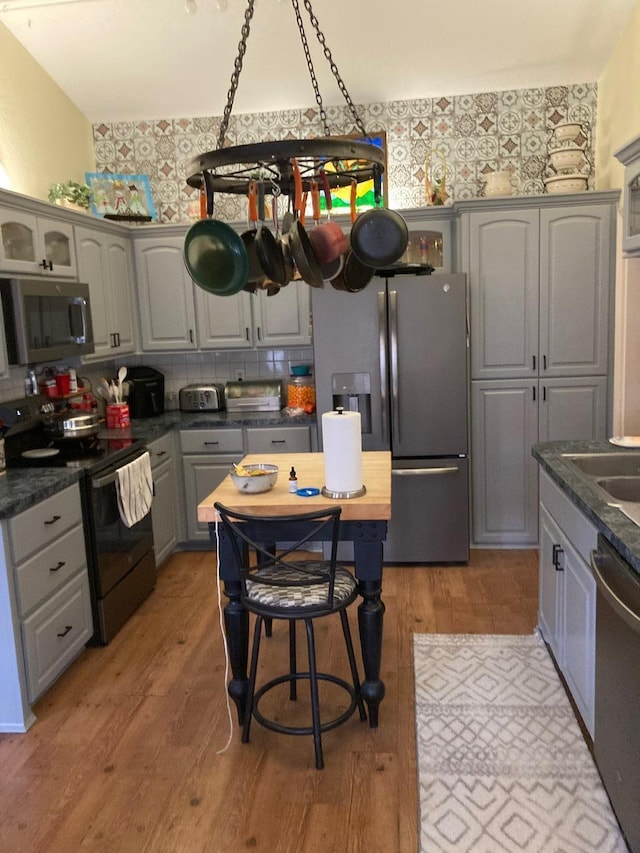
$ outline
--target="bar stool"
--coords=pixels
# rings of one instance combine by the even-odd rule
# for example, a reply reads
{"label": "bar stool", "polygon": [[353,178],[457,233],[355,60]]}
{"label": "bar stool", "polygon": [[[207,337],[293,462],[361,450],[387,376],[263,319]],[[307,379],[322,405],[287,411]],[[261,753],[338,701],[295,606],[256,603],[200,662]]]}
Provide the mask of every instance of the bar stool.
{"label": "bar stool", "polygon": [[[268,729],[284,734],[313,736],[317,770],[324,767],[321,734],[346,722],[358,709],[361,721],[367,720],[346,610],[356,599],[358,592],[356,580],[346,568],[337,565],[337,549],[341,507],[337,507],[301,514],[262,517],[235,511],[217,502],[215,507],[229,537],[241,584],[241,600],[245,608],[256,615],[242,741],[248,743],[252,718]],[[317,672],[313,620],[339,612],[352,679],[352,684],[330,673]],[[265,619],[284,620],[290,624],[290,659],[288,672],[266,682],[256,692],[256,676],[259,656],[262,624]],[[295,700],[297,681],[309,681],[312,718],[310,726],[290,726],[265,717],[258,708],[261,698],[275,686],[289,682],[291,700]],[[332,720],[321,722],[318,684],[320,680],[336,684],[347,692],[350,702],[348,708]],[[309,666],[308,672],[297,672],[295,629],[297,620],[305,623]],[[307,543],[329,538],[331,542],[330,559],[300,559],[291,555],[306,549]],[[259,524],[263,538],[266,524],[269,532],[261,543],[255,540],[251,526]],[[250,565],[250,552],[256,553],[257,565]]]}

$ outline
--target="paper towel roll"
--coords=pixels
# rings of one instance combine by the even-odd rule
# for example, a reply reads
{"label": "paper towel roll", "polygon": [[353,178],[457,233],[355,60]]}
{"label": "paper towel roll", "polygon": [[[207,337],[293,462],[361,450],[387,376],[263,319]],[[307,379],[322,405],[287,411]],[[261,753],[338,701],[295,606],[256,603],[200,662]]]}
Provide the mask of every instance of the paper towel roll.
{"label": "paper towel roll", "polygon": [[333,411],[322,414],[322,426],[325,479],[325,489],[331,493],[339,493],[343,496],[347,496],[351,493],[361,493],[363,489],[362,466],[361,416],[359,412],[347,412]]}

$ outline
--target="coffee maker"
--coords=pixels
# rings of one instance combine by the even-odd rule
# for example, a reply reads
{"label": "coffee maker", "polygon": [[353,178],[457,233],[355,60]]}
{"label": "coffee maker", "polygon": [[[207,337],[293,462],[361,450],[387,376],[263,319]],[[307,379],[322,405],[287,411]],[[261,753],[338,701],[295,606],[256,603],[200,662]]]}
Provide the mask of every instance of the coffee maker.
{"label": "coffee maker", "polygon": [[164,375],[153,368],[145,366],[128,367],[126,380],[129,387],[127,400],[131,418],[144,418],[157,416],[164,413]]}

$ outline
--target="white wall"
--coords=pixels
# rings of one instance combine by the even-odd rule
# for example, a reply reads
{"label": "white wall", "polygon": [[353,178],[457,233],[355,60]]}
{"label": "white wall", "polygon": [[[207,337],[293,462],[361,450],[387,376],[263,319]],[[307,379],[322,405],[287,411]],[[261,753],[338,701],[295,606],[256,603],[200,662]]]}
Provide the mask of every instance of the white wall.
{"label": "white wall", "polygon": [[84,171],[95,171],[95,158],[91,124],[40,66],[34,60],[4,25],[0,24],[0,163],[7,175],[10,183],[6,188],[46,201],[50,184],[67,180],[84,182]]}
{"label": "white wall", "polygon": [[[639,0],[598,82],[598,99],[596,137],[596,165],[597,185],[599,189],[621,188],[623,183],[623,167],[612,153],[640,133],[640,4]],[[640,259],[624,259],[619,248],[617,259],[614,410],[614,432],[618,434],[640,434]]]}

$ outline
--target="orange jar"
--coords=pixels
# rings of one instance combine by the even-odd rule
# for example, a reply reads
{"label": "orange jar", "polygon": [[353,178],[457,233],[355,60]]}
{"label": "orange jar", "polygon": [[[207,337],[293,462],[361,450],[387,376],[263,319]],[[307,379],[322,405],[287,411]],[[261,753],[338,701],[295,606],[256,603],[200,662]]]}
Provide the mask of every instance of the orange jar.
{"label": "orange jar", "polygon": [[315,393],[315,384],[312,377],[308,376],[291,376],[288,381],[287,400],[287,407],[305,409],[308,413],[315,411],[316,398]]}

